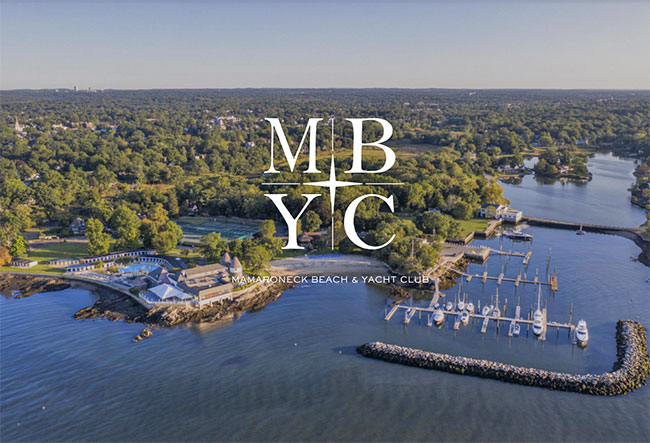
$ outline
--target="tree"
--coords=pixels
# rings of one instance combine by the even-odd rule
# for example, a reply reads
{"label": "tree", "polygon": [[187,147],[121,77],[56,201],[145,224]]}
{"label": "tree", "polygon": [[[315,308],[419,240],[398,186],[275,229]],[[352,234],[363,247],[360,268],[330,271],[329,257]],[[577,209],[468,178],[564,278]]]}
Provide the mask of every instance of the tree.
{"label": "tree", "polygon": [[459,201],[454,207],[452,211],[453,216],[458,219],[462,219],[466,220],[472,218],[473,212],[471,205],[463,201]]}
{"label": "tree", "polygon": [[306,232],[314,232],[318,230],[322,225],[322,221],[319,215],[315,211],[311,210],[305,213],[304,220],[304,228]]}
{"label": "tree", "polygon": [[245,254],[243,258],[247,268],[251,271],[256,273],[262,271],[270,259],[271,255],[269,251],[263,247],[259,245],[255,245],[246,249]]}
{"label": "tree", "polygon": [[113,227],[117,232],[118,236],[116,247],[119,250],[123,250],[134,249],[139,247],[140,228],[141,222],[137,215],[134,211],[124,204],[121,204],[114,212],[111,218],[111,223]]}
{"label": "tree", "polygon": [[9,253],[14,257],[24,257],[27,255],[26,246],[26,242],[23,236],[18,235],[13,238],[13,240],[9,249]]}
{"label": "tree", "polygon": [[173,189],[168,192],[168,208],[169,216],[173,218],[178,216],[179,214],[179,208],[177,196],[175,191]]}
{"label": "tree", "polygon": [[276,229],[275,224],[273,220],[264,220],[261,224],[259,228],[259,233],[262,238],[272,238],[276,232]]}
{"label": "tree", "polygon": [[220,233],[212,232],[200,238],[200,244],[198,247],[199,251],[203,254],[208,262],[215,262],[219,261],[226,247],[227,243],[226,239],[222,238]]}
{"label": "tree", "polygon": [[418,229],[422,230],[425,234],[436,234],[442,238],[457,237],[460,233],[460,224],[450,216],[436,212],[426,212],[420,214],[415,218],[414,222]]}
{"label": "tree", "polygon": [[5,246],[0,246],[0,266],[2,266],[10,264],[11,260],[11,256],[9,252],[8,248],[4,247]]}
{"label": "tree", "polygon": [[104,232],[104,224],[99,220],[91,218],[87,221],[85,235],[88,241],[88,251],[89,255],[102,255],[108,253],[110,244],[110,235]]}
{"label": "tree", "polygon": [[482,203],[495,203],[504,204],[508,202],[503,196],[503,190],[495,180],[493,182],[484,187],[482,193]]}
{"label": "tree", "polygon": [[179,243],[183,236],[181,228],[175,223],[168,220],[162,228],[155,233],[152,239],[152,246],[160,253],[166,253],[173,249]]}

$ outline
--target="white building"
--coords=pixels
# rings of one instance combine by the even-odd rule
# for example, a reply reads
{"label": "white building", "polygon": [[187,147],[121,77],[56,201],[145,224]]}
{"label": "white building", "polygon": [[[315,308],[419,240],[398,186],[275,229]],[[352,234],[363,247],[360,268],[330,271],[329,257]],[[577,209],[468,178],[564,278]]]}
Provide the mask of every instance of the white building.
{"label": "white building", "polygon": [[178,304],[178,303],[187,304],[191,303],[196,297],[180,290],[169,284],[161,284],[141,292],[139,296],[146,301],[152,303],[159,304],[163,303]]}
{"label": "white building", "polygon": [[493,204],[485,204],[481,207],[479,215],[483,218],[487,218],[500,219],[506,222],[516,223],[520,222],[523,217],[523,212],[517,209],[511,208],[507,205]]}
{"label": "white building", "polygon": [[523,213],[522,211],[511,208],[508,207],[500,216],[501,219],[506,222],[516,223],[520,222],[523,217]]}

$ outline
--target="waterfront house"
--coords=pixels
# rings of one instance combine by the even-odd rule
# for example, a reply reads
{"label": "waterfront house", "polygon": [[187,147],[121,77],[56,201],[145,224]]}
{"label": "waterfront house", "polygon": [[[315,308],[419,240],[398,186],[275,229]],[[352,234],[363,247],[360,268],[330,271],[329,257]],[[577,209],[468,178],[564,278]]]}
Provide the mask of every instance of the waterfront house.
{"label": "waterfront house", "polygon": [[482,205],[480,209],[479,215],[483,218],[497,218],[507,209],[506,205],[491,203]]}
{"label": "waterfront house", "polygon": [[515,223],[515,224],[520,222],[523,217],[523,213],[522,211],[511,208],[508,207],[506,210],[501,213],[500,218],[505,222]]}
{"label": "waterfront house", "polygon": [[482,205],[479,213],[480,217],[485,218],[501,219],[506,222],[515,223],[520,222],[523,217],[523,212],[517,209],[511,208],[507,205],[503,205],[499,204],[490,203]]}

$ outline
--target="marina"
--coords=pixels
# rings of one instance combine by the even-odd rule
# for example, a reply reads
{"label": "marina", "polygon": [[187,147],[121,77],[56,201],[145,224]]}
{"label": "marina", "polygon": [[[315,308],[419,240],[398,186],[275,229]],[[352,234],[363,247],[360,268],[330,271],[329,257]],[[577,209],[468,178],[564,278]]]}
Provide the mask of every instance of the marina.
{"label": "marina", "polygon": [[[401,309],[404,313],[404,324],[408,326],[417,313],[420,320],[424,314],[427,326],[430,327],[434,325],[434,316],[440,309],[444,315],[446,320],[453,324],[453,329],[458,331],[463,323],[460,319],[462,315],[467,315],[471,320],[475,320],[480,326],[480,332],[484,335],[487,331],[491,321],[499,331],[501,323],[509,324],[508,336],[513,336],[517,324],[521,324],[526,326],[527,332],[534,325],[535,321],[530,314],[525,318],[520,317],[521,307],[516,305],[514,316],[507,316],[504,308],[502,314],[497,307],[491,306],[487,306],[488,310],[486,314],[480,313],[471,313],[454,309],[449,310],[447,309],[396,304],[389,310],[385,310],[384,320],[389,321]],[[569,322],[549,321],[546,314],[546,309],[542,309],[542,329],[539,339],[543,341],[546,340],[546,334],[549,328],[566,329],[570,336],[575,345],[574,332],[577,327]]]}

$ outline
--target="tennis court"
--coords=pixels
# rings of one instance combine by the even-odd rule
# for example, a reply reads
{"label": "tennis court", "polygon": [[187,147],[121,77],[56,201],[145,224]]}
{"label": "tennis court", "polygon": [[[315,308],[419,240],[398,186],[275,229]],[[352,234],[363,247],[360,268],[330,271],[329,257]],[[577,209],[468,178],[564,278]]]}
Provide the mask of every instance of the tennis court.
{"label": "tennis court", "polygon": [[233,219],[206,217],[184,217],[176,222],[181,228],[183,232],[182,244],[195,245],[199,244],[201,237],[212,232],[218,232],[229,241],[236,239],[245,239],[250,237],[258,231],[260,224],[259,222],[237,219]]}

